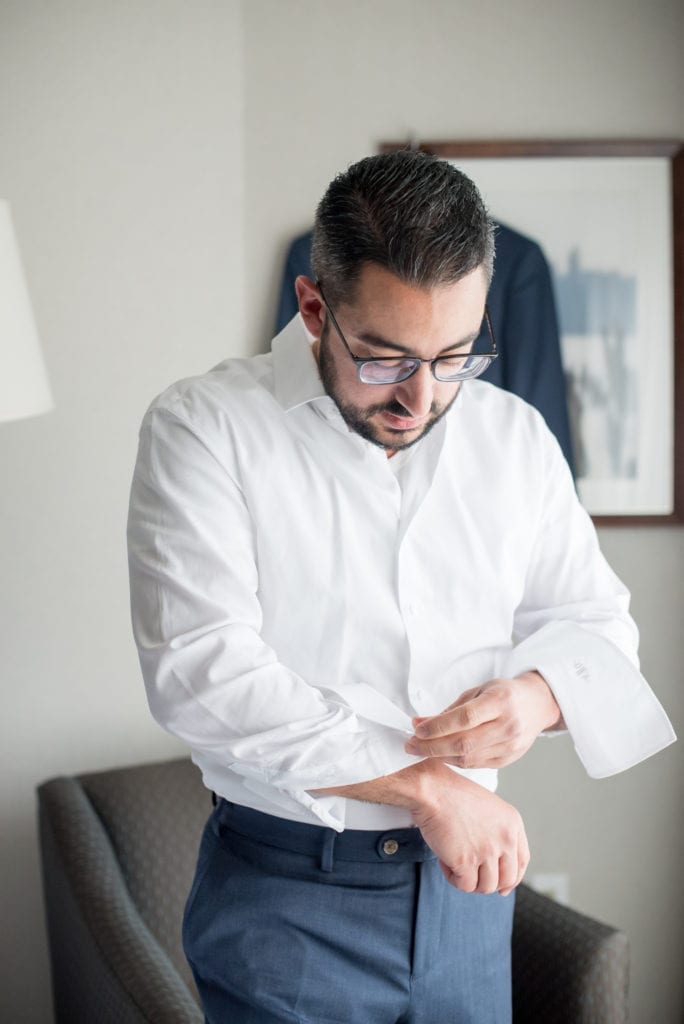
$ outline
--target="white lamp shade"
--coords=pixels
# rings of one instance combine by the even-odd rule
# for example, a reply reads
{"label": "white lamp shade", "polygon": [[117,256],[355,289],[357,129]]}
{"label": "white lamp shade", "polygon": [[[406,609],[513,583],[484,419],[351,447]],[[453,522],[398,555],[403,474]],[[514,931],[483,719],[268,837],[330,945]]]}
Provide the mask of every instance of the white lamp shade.
{"label": "white lamp shade", "polygon": [[53,401],[13,227],[9,204],[0,199],[0,421],[19,419],[47,412],[53,407]]}

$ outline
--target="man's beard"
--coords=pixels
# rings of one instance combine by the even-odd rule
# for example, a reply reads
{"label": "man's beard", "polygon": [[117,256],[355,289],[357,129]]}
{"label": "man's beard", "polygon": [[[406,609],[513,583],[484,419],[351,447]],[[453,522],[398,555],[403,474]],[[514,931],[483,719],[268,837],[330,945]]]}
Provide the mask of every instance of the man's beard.
{"label": "man's beard", "polygon": [[433,401],[429,413],[429,417],[418,433],[407,440],[402,440],[402,431],[398,430],[395,437],[390,440],[382,440],[371,420],[374,415],[385,412],[395,416],[411,417],[411,413],[395,399],[365,407],[359,407],[343,401],[339,393],[339,378],[336,366],[328,351],[329,323],[326,323],[320,339],[318,357],[319,373],[325,390],[335,403],[342,417],[349,428],[370,442],[386,450],[395,451],[407,449],[423,438],[439,421],[448,412],[459,393],[460,387],[449,402],[441,407]]}

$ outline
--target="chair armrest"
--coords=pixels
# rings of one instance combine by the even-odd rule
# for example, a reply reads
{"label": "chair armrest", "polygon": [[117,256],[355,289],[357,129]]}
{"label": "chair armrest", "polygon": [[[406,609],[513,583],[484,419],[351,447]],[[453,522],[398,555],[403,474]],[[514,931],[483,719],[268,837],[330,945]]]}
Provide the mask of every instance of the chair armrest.
{"label": "chair armrest", "polygon": [[629,952],[628,938],[624,933],[567,907],[563,906],[522,884],[517,891],[512,948],[513,978],[513,1017],[515,1024],[613,1024],[625,1024],[628,1018]]}
{"label": "chair armrest", "polygon": [[60,778],[47,782],[38,788],[40,833],[44,891],[51,955],[56,1019],[59,1024],[72,1024],[79,1021],[95,1021],[106,1024],[202,1024],[204,1017],[176,968],[140,916],[130,896],[105,829],[76,779]]}

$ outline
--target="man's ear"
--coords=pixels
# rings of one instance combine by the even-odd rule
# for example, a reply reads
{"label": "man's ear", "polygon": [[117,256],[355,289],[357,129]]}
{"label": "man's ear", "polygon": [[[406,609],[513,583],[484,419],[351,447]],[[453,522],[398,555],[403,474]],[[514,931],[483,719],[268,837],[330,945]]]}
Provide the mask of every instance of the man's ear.
{"label": "man's ear", "polygon": [[310,334],[316,339],[320,338],[326,315],[326,310],[317,286],[313,281],[304,275],[299,275],[295,281],[295,289],[298,301],[299,310],[305,325]]}

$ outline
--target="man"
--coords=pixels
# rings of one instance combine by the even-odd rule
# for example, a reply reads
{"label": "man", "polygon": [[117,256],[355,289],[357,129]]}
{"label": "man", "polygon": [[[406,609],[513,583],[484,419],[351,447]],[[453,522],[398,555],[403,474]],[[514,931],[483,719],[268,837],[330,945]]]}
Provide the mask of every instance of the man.
{"label": "man", "polygon": [[204,833],[184,924],[184,942],[209,1021],[263,1024],[275,1021],[440,1024],[448,1019],[481,1024],[510,1021],[510,934],[514,895],[530,856],[520,814],[495,794],[496,770],[521,756],[542,731],[568,729],[591,776],[618,772],[661,749],[675,738],[666,716],[637,669],[635,627],[627,612],[628,594],[601,557],[591,522],[577,502],[569,468],[538,413],[519,399],[474,379],[496,355],[495,340],[476,351],[493,263],[492,227],[475,186],[448,163],[409,152],[365,159],[332,181],[318,209],[313,244],[314,279],[296,280],[300,313],[275,340],[271,355],[226,361],[209,374],[174,386],[154,402],[144,419],[131,499],[129,540],[134,627],[152,713],[188,745],[218,803]]}

